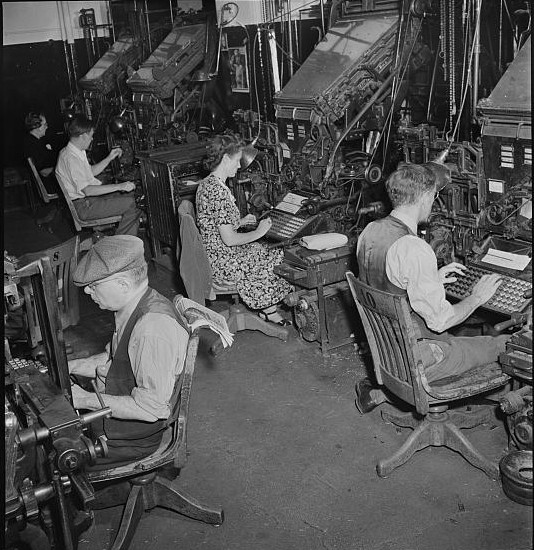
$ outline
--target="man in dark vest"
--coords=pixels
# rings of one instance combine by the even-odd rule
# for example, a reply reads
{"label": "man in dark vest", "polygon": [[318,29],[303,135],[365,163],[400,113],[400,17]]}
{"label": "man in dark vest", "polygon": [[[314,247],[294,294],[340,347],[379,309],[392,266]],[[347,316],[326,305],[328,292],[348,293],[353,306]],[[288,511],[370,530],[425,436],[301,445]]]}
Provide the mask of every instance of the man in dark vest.
{"label": "man in dark vest", "polygon": [[[446,298],[444,283],[456,281],[455,274],[461,274],[465,267],[456,261],[438,269],[435,253],[427,242],[417,236],[417,227],[428,220],[435,199],[447,179],[443,174],[444,166],[430,162],[428,165],[402,164],[387,180],[386,187],[393,209],[390,215],[367,225],[358,240],[357,253],[360,280],[374,288],[407,296],[418,335],[420,350],[427,378],[431,382],[448,376],[460,374],[478,366],[497,361],[499,353],[503,352],[509,335],[458,337],[447,334],[447,330],[462,323],[480,306],[491,298],[499,286],[501,280],[498,274],[485,275],[474,285],[471,295],[452,305]],[[381,389],[374,387],[369,379],[365,378],[356,384],[356,406],[362,415],[388,399]]]}
{"label": "man in dark vest", "polygon": [[[97,464],[91,469],[103,469],[129,463],[149,455],[158,448],[170,413],[169,402],[177,379],[183,369],[189,335],[171,302],[148,286],[147,270],[142,239],[129,235],[117,235],[101,239],[90,249],[77,266],[74,276],[75,285],[83,286],[85,291],[101,309],[113,311],[115,316],[115,331],[108,351],[87,358],[69,361],[70,374],[95,378],[105,404],[111,408],[111,418],[104,419],[101,426],[92,425],[94,435],[104,434],[107,439],[108,456],[97,460]],[[75,408],[93,410],[102,408],[96,395],[75,384],[71,389]]]}

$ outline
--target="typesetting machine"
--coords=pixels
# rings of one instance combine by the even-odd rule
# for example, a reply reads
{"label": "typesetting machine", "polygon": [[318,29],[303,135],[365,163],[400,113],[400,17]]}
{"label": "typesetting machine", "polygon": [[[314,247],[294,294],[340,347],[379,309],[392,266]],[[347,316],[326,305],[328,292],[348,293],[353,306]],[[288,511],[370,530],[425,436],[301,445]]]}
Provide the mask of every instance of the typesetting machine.
{"label": "typesetting machine", "polygon": [[104,439],[92,440],[83,431],[92,421],[110,414],[110,409],[106,408],[79,416],[72,405],[67,361],[57,302],[57,284],[48,257],[17,270],[4,268],[5,309],[7,285],[9,298],[14,285],[28,285],[31,298],[23,306],[33,309],[41,328],[44,352],[39,360],[28,357],[11,357],[8,347],[5,348],[5,545],[5,549],[34,548],[48,548],[71,550],[77,548],[79,535],[92,524],[93,517],[88,508],[95,497],[93,489],[84,472],[86,466],[107,452]]}
{"label": "typesetting machine", "polygon": [[[274,225],[265,242],[284,248],[284,261],[275,271],[296,287],[284,301],[293,309],[296,326],[304,340],[319,343],[323,352],[354,341],[361,332],[345,279],[346,270],[357,272],[354,247],[365,224],[391,211],[383,182],[400,161],[423,163],[441,157],[451,169],[451,181],[441,191],[422,235],[431,244],[441,265],[457,259],[469,267],[468,277],[447,289],[450,299],[462,299],[480,272],[499,272],[506,280],[495,299],[478,312],[482,319],[513,333],[500,360],[503,369],[515,379],[513,390],[500,402],[508,423],[511,442],[520,450],[532,450],[532,176],[530,16],[511,6],[508,35],[499,26],[501,3],[445,0],[349,1],[333,2],[327,32],[288,82],[275,94],[263,84],[256,110],[236,109],[227,127],[238,132],[259,151],[252,163],[229,183],[242,214],[270,215]],[[95,147],[120,145],[125,153],[113,166],[115,178],[136,180],[147,201],[149,234],[155,260],[174,247],[177,233],[177,208],[181,198],[194,196],[197,181],[206,174],[203,162],[211,135],[224,131],[225,123],[203,120],[205,83],[192,75],[199,69],[213,70],[219,49],[216,24],[205,14],[181,15],[150,28],[143,12],[129,12],[131,35],[121,35],[80,82],[81,93],[72,106],[97,122]],[[5,274],[4,302],[19,299],[15,289],[20,279],[29,281],[46,351],[41,361],[5,357],[5,439],[6,461],[5,532],[8,549],[43,536],[56,549],[76,548],[79,533],[91,524],[91,514],[84,511],[94,495],[83,470],[105,451],[105,441],[91,441],[83,431],[88,422],[108,411],[79,416],[71,405],[67,364],[57,308],[54,277],[47,261]],[[347,246],[325,251],[307,250],[298,243],[301,236],[334,231],[348,236]],[[268,25],[257,25],[258,48],[253,51],[263,75],[269,66]],[[220,29],[228,23],[229,12],[223,5],[216,19]]]}
{"label": "typesetting machine", "polygon": [[[235,5],[217,2],[217,15],[185,13],[149,28],[139,12],[129,12],[131,36],[121,36],[80,82],[84,94],[79,106],[99,121],[108,146],[121,145],[126,152],[114,172],[123,179],[134,173],[147,203],[149,234],[156,262],[173,249],[177,234],[177,208],[181,198],[193,198],[198,180],[207,174],[203,162],[210,137],[226,128],[236,131],[259,151],[252,163],[229,182],[242,215],[270,216],[274,224],[266,239],[270,246],[284,246],[285,262],[276,271],[295,285],[295,292],[285,300],[294,309],[296,325],[303,339],[320,342],[323,351],[350,341],[358,329],[343,311],[344,268],[357,269],[350,258],[364,225],[391,211],[383,183],[400,161],[423,163],[440,157],[452,171],[452,178],[437,199],[423,236],[431,244],[441,265],[456,259],[469,266],[471,279],[449,289],[450,299],[462,299],[479,270],[498,272],[507,277],[506,287],[484,313],[494,323],[513,318],[520,331],[531,309],[531,299],[522,296],[532,277],[531,263],[517,270],[503,264],[516,256],[532,258],[532,159],[530,69],[530,15],[511,1],[507,15],[501,3],[444,0],[348,1],[333,3],[326,30],[309,56],[277,93],[272,90],[270,42],[271,24],[257,23],[255,40],[246,46],[259,71],[251,72],[251,108],[236,108],[226,120],[211,118],[208,124],[199,114],[211,112],[214,86],[221,85],[224,97],[224,61],[219,43],[235,15]],[[303,235],[335,231],[348,236],[348,249],[309,253],[297,243]],[[212,78],[208,83],[196,77],[199,70]],[[506,14],[508,28],[498,23]]]}

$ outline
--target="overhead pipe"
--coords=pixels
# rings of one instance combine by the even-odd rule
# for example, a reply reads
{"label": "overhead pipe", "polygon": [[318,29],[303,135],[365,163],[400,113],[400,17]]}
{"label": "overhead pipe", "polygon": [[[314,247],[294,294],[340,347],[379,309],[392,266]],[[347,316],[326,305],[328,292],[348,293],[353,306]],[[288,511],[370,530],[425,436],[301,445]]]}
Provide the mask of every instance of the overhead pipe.
{"label": "overhead pipe", "polygon": [[71,62],[68,49],[66,36],[65,23],[61,3],[60,1],[56,1],[56,7],[58,15],[59,26],[61,38],[63,45],[66,66],[67,70],[69,85],[71,96],[74,96],[73,82],[73,78],[71,66]]}
{"label": "overhead pipe", "polygon": [[476,119],[477,106],[478,100],[479,78],[479,68],[480,46],[480,28],[481,14],[482,0],[476,0],[475,19],[476,24],[474,36],[474,44],[473,75],[472,98],[472,108],[471,115],[472,119]]}
{"label": "overhead pipe", "polygon": [[322,36],[324,36],[326,32],[325,26],[324,7],[324,0],[320,0],[321,21],[321,23]]}
{"label": "overhead pipe", "polygon": [[286,0],[288,1],[288,26],[289,48],[289,69],[290,77],[292,77],[294,73],[293,68],[293,46],[292,25],[291,8],[291,4],[290,0]]}
{"label": "overhead pipe", "polygon": [[73,76],[77,92],[78,89],[77,59],[75,48],[75,44],[74,37],[72,30],[72,20],[70,12],[70,8],[68,2],[60,1],[59,3],[61,8],[65,32],[70,51],[72,63],[73,71]]}

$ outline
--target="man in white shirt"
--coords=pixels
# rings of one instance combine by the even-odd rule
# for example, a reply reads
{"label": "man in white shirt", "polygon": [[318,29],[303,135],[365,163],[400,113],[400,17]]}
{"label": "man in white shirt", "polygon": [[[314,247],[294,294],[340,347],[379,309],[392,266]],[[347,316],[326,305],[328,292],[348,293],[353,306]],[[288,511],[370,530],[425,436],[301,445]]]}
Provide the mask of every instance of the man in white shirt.
{"label": "man in white shirt", "polygon": [[[456,280],[454,273],[461,274],[466,267],[454,261],[438,270],[436,256],[429,244],[417,236],[417,226],[428,219],[435,199],[439,190],[447,181],[446,171],[440,179],[437,172],[447,170],[434,162],[427,165],[403,164],[387,180],[386,187],[393,209],[388,217],[370,223],[363,231],[358,241],[357,254],[360,280],[373,287],[392,293],[406,295],[410,304],[426,375],[429,382],[453,375],[457,375],[476,367],[497,361],[499,353],[503,352],[510,335],[458,337],[447,334],[447,330],[462,323],[480,306],[491,298],[501,283],[501,277],[496,274],[485,275],[474,285],[471,295],[452,305],[446,298],[444,284]],[[374,387],[367,378],[356,383],[356,405],[361,414],[368,412],[387,399],[382,390]]]}
{"label": "man in white shirt", "polygon": [[110,163],[114,159],[122,155],[122,150],[114,147],[109,154],[101,161],[93,165],[89,164],[86,152],[92,141],[94,133],[94,127],[91,121],[83,115],[77,115],[69,125],[69,143],[60,151],[55,171],[56,178],[70,198],[82,221],[102,218],[110,216],[123,215],[116,230],[116,234],[124,234],[137,235],[141,213],[136,207],[134,194],[135,184],[129,181],[115,184],[104,184],[97,177]]}

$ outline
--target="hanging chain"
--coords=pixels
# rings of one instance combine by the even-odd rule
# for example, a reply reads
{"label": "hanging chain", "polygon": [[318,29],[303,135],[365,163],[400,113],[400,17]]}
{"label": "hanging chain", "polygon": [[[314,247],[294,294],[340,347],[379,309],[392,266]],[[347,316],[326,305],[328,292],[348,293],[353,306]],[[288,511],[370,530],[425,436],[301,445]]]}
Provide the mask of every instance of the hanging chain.
{"label": "hanging chain", "polygon": [[446,36],[447,29],[446,20],[447,9],[446,11],[447,4],[447,0],[440,0],[440,25],[439,50],[443,55],[443,77],[445,82],[449,81],[448,80],[448,53],[445,47],[447,43]]}
{"label": "hanging chain", "polygon": [[264,120],[268,120],[268,111],[266,95],[265,80],[264,62],[263,55],[263,47],[262,32],[258,33],[259,54],[260,66],[260,71],[262,84],[262,88],[263,108]]}

